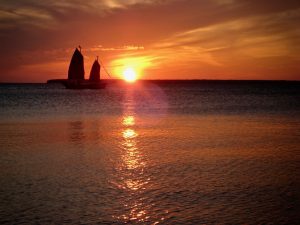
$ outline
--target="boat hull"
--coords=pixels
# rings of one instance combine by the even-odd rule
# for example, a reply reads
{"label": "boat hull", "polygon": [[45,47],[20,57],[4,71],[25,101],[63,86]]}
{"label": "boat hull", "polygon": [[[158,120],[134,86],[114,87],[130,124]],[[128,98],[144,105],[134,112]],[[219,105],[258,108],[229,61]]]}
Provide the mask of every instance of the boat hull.
{"label": "boat hull", "polygon": [[101,81],[97,81],[81,80],[68,80],[62,84],[68,89],[104,89],[106,87],[106,83],[105,83]]}

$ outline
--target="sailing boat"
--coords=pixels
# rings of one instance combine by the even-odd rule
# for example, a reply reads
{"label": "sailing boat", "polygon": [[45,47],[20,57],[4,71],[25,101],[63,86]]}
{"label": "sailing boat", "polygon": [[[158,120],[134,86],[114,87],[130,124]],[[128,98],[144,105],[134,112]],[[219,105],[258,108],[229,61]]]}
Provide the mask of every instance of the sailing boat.
{"label": "sailing boat", "polygon": [[100,65],[98,61],[98,56],[97,58],[94,62],[91,70],[89,80],[86,80],[84,77],[85,74],[84,69],[84,60],[83,56],[81,52],[81,48],[79,45],[79,50],[77,47],[75,50],[70,63],[68,73],[68,79],[64,84],[66,88],[73,89],[101,89],[105,88],[106,84],[101,81],[100,78]]}

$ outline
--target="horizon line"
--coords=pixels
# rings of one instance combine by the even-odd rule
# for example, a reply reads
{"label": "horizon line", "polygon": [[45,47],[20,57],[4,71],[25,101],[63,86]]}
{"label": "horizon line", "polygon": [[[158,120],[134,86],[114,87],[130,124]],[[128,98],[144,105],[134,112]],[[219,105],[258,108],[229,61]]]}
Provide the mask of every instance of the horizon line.
{"label": "horizon line", "polygon": [[[203,81],[226,81],[230,82],[230,81],[234,82],[238,81],[243,82],[300,82],[300,80],[293,80],[275,79],[140,79],[136,80],[137,84],[139,82],[189,82],[196,81],[196,82]],[[48,81],[52,81],[52,83],[61,82],[59,81],[69,80],[67,79],[51,79],[44,82],[1,82],[0,80],[0,84],[47,84]],[[106,82],[108,81],[117,82],[122,82],[126,83],[126,81],[122,79],[101,79]]]}

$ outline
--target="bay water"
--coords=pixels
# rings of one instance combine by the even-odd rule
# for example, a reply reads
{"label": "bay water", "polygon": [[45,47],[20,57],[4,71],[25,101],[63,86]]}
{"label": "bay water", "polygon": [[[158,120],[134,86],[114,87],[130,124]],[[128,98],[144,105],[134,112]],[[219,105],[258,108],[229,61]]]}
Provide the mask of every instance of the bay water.
{"label": "bay water", "polygon": [[299,223],[300,193],[300,82],[275,81],[151,81],[128,84],[113,82],[102,90],[69,90],[58,84],[0,84],[0,224],[6,224],[273,224],[295,224]]}

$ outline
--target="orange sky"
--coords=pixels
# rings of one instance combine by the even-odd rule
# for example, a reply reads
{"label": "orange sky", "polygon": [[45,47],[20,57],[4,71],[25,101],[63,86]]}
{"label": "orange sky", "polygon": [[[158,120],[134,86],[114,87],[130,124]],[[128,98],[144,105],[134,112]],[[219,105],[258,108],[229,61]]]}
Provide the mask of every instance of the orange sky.
{"label": "orange sky", "polygon": [[[98,55],[111,74],[117,78],[121,76],[124,68],[131,66],[137,71],[139,78],[146,79],[271,79],[300,80],[300,0],[294,0],[172,0],[63,0],[59,1],[49,0],[18,0],[4,1],[0,0],[0,41],[1,45],[0,60],[0,82],[44,82],[48,79],[55,78],[66,78],[69,61],[76,46],[81,45],[85,60],[85,69],[87,78],[94,59]],[[103,78],[107,78],[102,70]]]}

